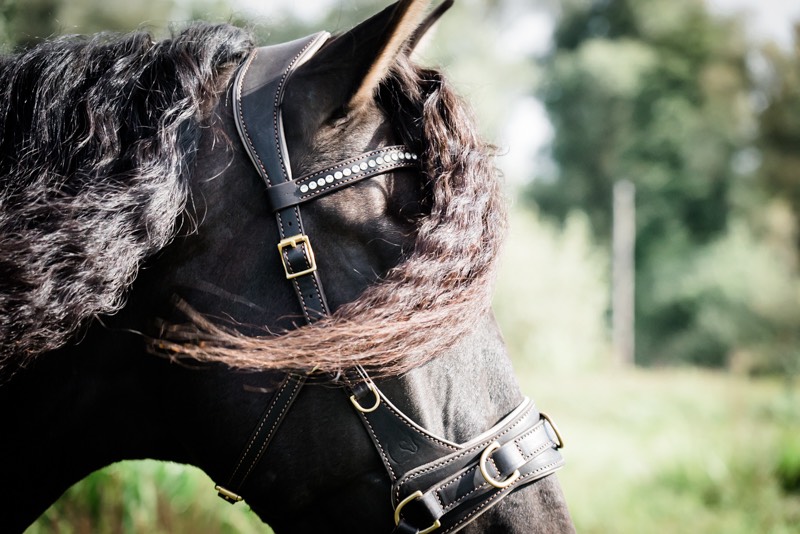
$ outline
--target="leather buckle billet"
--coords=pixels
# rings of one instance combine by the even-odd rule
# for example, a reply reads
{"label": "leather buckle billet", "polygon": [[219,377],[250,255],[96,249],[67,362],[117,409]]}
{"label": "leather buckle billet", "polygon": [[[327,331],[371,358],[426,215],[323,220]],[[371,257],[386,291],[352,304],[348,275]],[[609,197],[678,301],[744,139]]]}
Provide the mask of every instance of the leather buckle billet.
{"label": "leather buckle billet", "polygon": [[[289,280],[315,272],[317,268],[315,256],[308,237],[303,234],[293,236],[282,239],[277,246],[285,272],[287,280]],[[290,272],[284,252],[287,247],[297,248],[301,244],[305,246],[305,254],[308,260],[309,268],[298,272]]]}

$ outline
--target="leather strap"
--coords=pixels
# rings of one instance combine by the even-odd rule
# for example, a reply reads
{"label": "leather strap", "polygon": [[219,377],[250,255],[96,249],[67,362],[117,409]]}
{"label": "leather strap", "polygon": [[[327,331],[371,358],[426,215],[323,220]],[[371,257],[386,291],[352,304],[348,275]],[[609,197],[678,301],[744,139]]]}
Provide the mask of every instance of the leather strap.
{"label": "leather strap", "polygon": [[563,466],[564,461],[558,449],[562,446],[558,433],[547,418],[543,418],[527,398],[514,412],[486,434],[462,446],[460,450],[413,469],[394,485],[393,500],[400,511],[400,520],[422,529],[437,523],[442,532],[454,531],[492,507],[508,492],[546,476]]}
{"label": "leather strap", "polygon": [[225,484],[215,486],[219,496],[232,504],[241,501],[242,497],[239,493],[245,481],[263,456],[283,419],[296,398],[304,383],[306,378],[287,375],[264,412],[240,456],[239,460],[229,478]]}
{"label": "leather strap", "polygon": [[398,169],[418,166],[418,155],[410,151],[403,145],[395,145],[372,151],[339,163],[334,166],[318,171],[294,181],[286,182],[270,187],[267,191],[271,208],[276,212],[317,198],[325,194],[333,192],[353,184],[359,181]]}
{"label": "leather strap", "polygon": [[[282,124],[281,104],[287,81],[292,71],[313,55],[330,36],[326,31],[286,43],[256,49],[240,70],[235,81],[234,100],[236,125],[248,153],[268,189],[292,181],[291,167],[285,143]],[[328,307],[317,271],[310,240],[305,235],[300,212],[297,206],[288,206],[275,211],[280,238],[279,250],[287,276],[291,280],[302,309],[306,322],[310,323],[328,314]]]}
{"label": "leather strap", "polygon": [[[286,81],[293,70],[318,50],[329,36],[326,31],[287,43],[256,49],[240,69],[235,80],[233,102],[237,129],[250,158],[268,188],[273,184],[291,182],[291,168],[283,139],[280,106]],[[310,241],[304,234],[299,210],[296,206],[275,212],[281,239],[278,250],[288,278],[292,281],[307,323],[311,323],[328,314],[328,306],[322,290]],[[307,377],[287,375],[255,428],[227,482],[216,487],[219,496],[231,503],[241,501],[241,489],[245,481],[266,451],[277,429],[305,383]]]}

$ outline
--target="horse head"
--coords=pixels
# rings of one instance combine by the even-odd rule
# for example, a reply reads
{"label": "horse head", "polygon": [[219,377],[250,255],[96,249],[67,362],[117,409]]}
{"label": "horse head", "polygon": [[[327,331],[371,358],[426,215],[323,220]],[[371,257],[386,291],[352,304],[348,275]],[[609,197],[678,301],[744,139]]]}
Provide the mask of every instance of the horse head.
{"label": "horse head", "polygon": [[[418,66],[409,57],[420,38],[451,2],[426,15],[428,1],[403,0],[339,36],[320,34],[275,48],[253,49],[241,30],[205,26],[191,30],[215,41],[218,48],[184,71],[142,70],[177,79],[208,70],[210,78],[184,99],[197,102],[185,121],[164,133],[168,120],[159,119],[158,143],[146,144],[147,128],[130,129],[137,150],[130,166],[147,165],[146,154],[163,161],[158,144],[179,146],[169,187],[156,183],[131,198],[173,222],[156,243],[118,260],[133,264],[133,272],[122,272],[125,298],[91,308],[62,328],[64,343],[29,342],[26,351],[38,353],[14,370],[0,388],[0,423],[13,438],[0,441],[0,506],[14,531],[25,527],[68,486],[95,469],[121,459],[154,458],[198,465],[216,481],[221,496],[234,503],[242,498],[277,532],[315,532],[337,528],[355,532],[560,532],[573,530],[553,469],[561,466],[558,431],[521,394],[489,305],[495,262],[505,226],[505,212],[490,148],[479,139],[466,107],[439,71]],[[75,151],[86,150],[104,127],[89,108],[76,136]],[[172,41],[182,56],[191,58],[198,35]],[[90,175],[66,183],[64,195],[79,196]],[[102,232],[95,243],[101,254],[116,241]],[[132,231],[142,239],[156,233],[140,220]],[[224,40],[238,39],[239,48],[222,54]],[[5,147],[19,145],[18,134],[5,133]],[[19,333],[12,341],[18,352],[27,338]],[[126,158],[125,138],[112,156]],[[109,172],[119,182],[130,173]],[[177,107],[161,106],[173,117]]]}

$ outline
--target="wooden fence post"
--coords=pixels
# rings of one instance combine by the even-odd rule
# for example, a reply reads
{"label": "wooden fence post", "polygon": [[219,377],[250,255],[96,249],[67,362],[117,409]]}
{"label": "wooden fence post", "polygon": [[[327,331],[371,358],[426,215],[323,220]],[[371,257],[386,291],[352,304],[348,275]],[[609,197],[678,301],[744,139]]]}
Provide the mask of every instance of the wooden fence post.
{"label": "wooden fence post", "polygon": [[634,301],[635,295],[635,276],[634,253],[636,236],[635,213],[635,185],[629,181],[622,180],[615,183],[613,189],[613,234],[612,275],[612,325],[613,347],[616,363],[622,367],[634,367],[635,341],[634,327],[635,323]]}

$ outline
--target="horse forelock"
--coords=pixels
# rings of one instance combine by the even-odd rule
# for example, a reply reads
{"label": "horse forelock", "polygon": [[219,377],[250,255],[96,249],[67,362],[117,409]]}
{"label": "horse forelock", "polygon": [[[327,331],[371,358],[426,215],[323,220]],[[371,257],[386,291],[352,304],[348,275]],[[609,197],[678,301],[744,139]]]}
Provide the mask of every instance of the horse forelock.
{"label": "horse forelock", "polygon": [[205,319],[188,306],[183,307],[192,322],[167,328],[162,339],[153,341],[153,348],[158,352],[205,361],[221,361],[233,367],[261,370],[280,369],[301,372],[320,370],[335,372],[359,363],[379,375],[402,374],[430,360],[470,332],[490,306],[496,262],[506,229],[506,204],[493,158],[495,149],[481,141],[467,106],[453,91],[439,71],[415,66],[402,57],[380,89],[379,100],[401,140],[421,154],[426,185],[425,212],[419,219],[413,253],[352,302],[341,306],[332,316],[311,325],[275,335],[265,332],[264,337],[249,337]]}
{"label": "horse forelock", "polygon": [[101,34],[91,38],[73,36],[56,39],[0,61],[0,367],[58,347],[89,317],[118,310],[141,262],[170,241],[186,201],[188,188],[185,175],[193,156],[201,124],[231,72],[253,46],[249,34],[233,26],[197,24],[168,39],[156,42],[145,31],[124,35]]}

